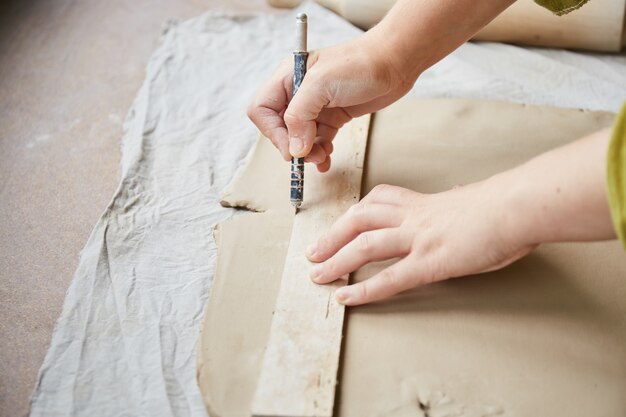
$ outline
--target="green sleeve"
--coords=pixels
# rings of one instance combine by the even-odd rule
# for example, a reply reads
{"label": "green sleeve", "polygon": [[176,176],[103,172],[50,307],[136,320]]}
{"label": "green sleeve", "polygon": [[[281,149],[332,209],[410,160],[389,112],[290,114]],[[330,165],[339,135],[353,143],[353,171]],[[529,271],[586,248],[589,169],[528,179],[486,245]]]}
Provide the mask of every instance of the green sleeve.
{"label": "green sleeve", "polygon": [[626,249],[626,104],[624,104],[615,124],[608,152],[607,161],[607,171],[608,193],[609,204],[613,223],[618,237]]}
{"label": "green sleeve", "polygon": [[551,11],[555,14],[559,16],[564,15],[581,7],[586,4],[588,0],[535,0],[535,3]]}

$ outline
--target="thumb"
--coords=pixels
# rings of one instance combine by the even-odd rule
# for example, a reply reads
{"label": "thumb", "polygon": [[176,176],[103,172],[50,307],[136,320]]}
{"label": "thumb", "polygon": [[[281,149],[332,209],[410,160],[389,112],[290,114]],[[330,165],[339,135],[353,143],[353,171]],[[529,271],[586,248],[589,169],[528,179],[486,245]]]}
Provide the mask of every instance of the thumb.
{"label": "thumb", "polygon": [[289,150],[292,156],[297,157],[303,157],[309,154],[313,145],[317,132],[316,120],[323,108],[327,105],[329,101],[323,94],[323,89],[320,83],[310,78],[305,77],[301,85],[289,104],[284,114],[284,121],[289,134]]}

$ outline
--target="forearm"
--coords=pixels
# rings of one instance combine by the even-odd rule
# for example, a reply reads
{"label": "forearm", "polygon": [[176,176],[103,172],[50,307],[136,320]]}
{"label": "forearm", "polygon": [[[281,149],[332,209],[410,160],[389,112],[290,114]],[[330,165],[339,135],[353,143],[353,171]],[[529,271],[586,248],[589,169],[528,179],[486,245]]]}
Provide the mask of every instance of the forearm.
{"label": "forearm", "polygon": [[399,0],[381,22],[365,35],[374,38],[376,43],[387,47],[400,71],[414,82],[421,72],[440,60],[473,36],[478,31],[514,2],[514,0],[454,0],[450,1],[430,0]]}
{"label": "forearm", "polygon": [[506,229],[511,230],[524,242],[530,244],[538,244],[546,242],[608,240],[616,237],[609,211],[606,183],[606,157],[610,134],[610,129],[605,129],[565,146],[543,154],[512,170],[496,176],[487,181],[498,182],[506,191],[503,199]]}

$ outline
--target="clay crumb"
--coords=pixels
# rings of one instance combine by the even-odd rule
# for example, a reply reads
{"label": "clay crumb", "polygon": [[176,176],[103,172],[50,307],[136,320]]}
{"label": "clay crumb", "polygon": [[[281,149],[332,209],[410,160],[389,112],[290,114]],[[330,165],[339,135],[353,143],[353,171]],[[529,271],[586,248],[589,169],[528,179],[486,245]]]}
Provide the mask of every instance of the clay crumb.
{"label": "clay crumb", "polygon": [[420,400],[418,400],[418,405],[423,414],[424,417],[430,417],[430,405]]}
{"label": "clay crumb", "polygon": [[248,211],[258,213],[262,213],[266,211],[266,209],[261,207],[254,206],[252,203],[235,201],[237,202],[232,202],[225,200],[220,200],[220,204],[222,207],[233,208],[237,210]]}

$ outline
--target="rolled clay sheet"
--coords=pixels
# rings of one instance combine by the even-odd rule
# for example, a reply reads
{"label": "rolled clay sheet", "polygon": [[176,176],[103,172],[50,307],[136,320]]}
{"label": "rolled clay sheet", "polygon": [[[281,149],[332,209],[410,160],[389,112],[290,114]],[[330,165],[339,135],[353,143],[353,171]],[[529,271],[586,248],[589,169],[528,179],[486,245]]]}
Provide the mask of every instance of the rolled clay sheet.
{"label": "rolled clay sheet", "polygon": [[[626,42],[624,35],[626,0],[598,0],[590,1],[582,7],[564,16],[557,16],[530,0],[518,0],[482,30],[474,36],[474,40],[503,42],[516,44],[609,52],[619,52]],[[334,11],[362,29],[368,29],[378,23],[395,3],[395,0],[317,0],[318,3]]]}
{"label": "rolled clay sheet", "polygon": [[[626,416],[626,255],[617,241],[592,243],[547,244],[504,270],[442,282],[411,290],[382,302],[348,309],[335,414],[342,417],[407,416]],[[267,139],[260,139],[249,161],[225,197],[227,204],[258,210],[221,223],[218,229],[218,264],[212,291],[206,310],[198,351],[198,382],[211,417],[248,417],[271,320],[294,214],[287,200],[288,167]],[[362,196],[379,183],[394,184],[429,194],[480,180],[517,165],[539,154],[612,124],[613,114],[470,100],[403,100],[375,115],[368,143]],[[352,274],[355,282],[369,278],[387,263],[372,263]]]}

